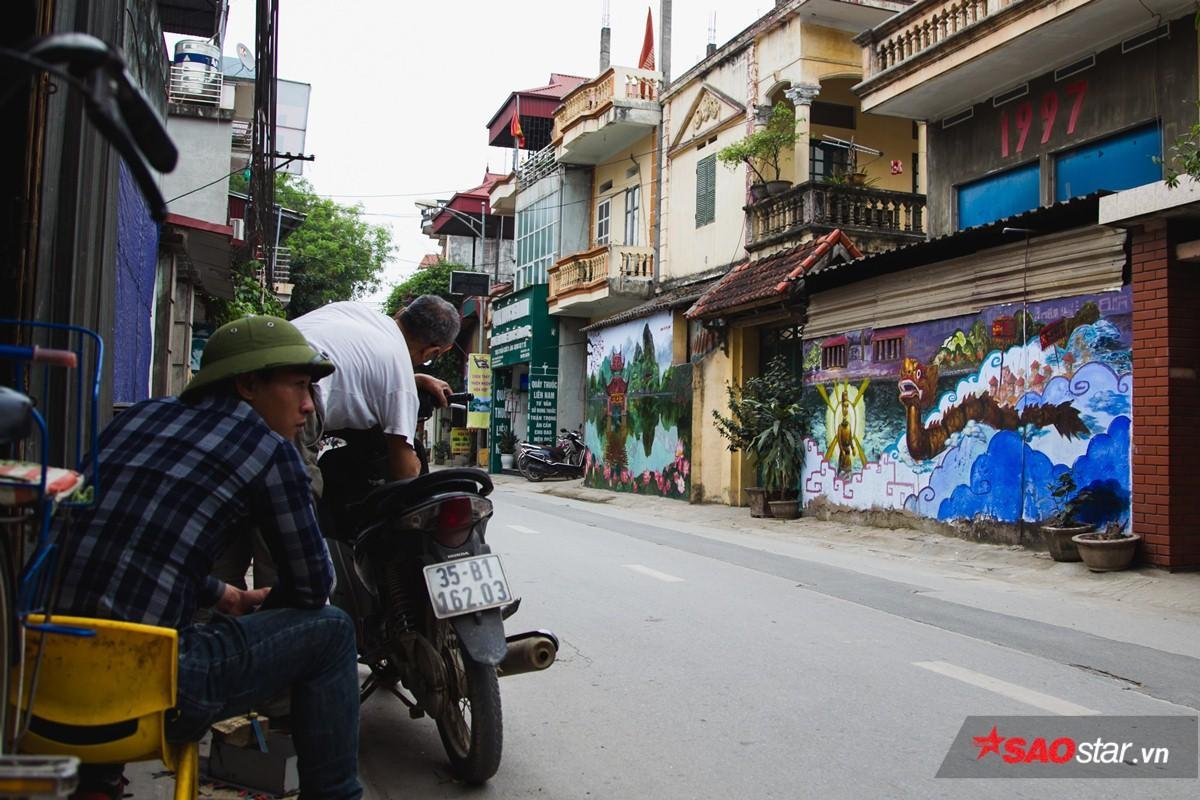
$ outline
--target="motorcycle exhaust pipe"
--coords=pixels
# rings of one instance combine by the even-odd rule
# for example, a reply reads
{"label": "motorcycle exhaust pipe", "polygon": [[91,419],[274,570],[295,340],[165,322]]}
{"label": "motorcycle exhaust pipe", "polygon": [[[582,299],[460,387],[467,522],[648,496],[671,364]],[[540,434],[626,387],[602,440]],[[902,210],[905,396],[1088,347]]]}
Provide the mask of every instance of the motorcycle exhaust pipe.
{"label": "motorcycle exhaust pipe", "polygon": [[557,637],[549,631],[540,630],[517,634],[507,637],[507,653],[497,668],[499,677],[503,677],[545,670],[555,662],[559,644]]}

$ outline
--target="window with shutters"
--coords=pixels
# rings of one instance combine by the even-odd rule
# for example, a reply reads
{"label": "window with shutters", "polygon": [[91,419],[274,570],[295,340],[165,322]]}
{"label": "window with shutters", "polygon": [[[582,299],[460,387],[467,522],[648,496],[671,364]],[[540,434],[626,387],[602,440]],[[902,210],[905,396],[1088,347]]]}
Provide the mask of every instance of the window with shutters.
{"label": "window with shutters", "polygon": [[697,164],[696,173],[696,227],[698,228],[713,222],[715,218],[715,194],[716,154],[701,159]]}
{"label": "window with shutters", "polygon": [[640,246],[639,227],[638,223],[640,208],[640,186],[635,186],[625,191],[625,235],[624,244],[630,246]]}
{"label": "window with shutters", "polygon": [[597,210],[596,241],[596,245],[605,245],[609,244],[610,238],[611,214],[611,199],[606,199],[598,204]]}

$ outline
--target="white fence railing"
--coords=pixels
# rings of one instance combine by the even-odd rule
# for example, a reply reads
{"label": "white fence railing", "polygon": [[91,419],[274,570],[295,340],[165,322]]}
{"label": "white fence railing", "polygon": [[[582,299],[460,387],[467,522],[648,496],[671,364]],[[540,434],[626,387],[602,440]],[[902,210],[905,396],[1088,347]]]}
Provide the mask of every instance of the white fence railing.
{"label": "white fence railing", "polygon": [[200,105],[219,106],[221,102],[223,81],[222,73],[197,62],[183,62],[170,67],[168,90],[169,101],[175,103],[187,103]]}

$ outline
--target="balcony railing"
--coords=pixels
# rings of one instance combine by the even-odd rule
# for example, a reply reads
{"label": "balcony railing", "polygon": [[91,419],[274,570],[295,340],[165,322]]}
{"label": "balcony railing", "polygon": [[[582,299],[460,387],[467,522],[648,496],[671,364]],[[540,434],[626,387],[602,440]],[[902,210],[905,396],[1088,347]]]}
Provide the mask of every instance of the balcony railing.
{"label": "balcony railing", "polygon": [[517,170],[518,185],[523,187],[531,185],[550,174],[557,168],[556,149],[554,145],[550,144],[527,159]]}
{"label": "balcony railing", "polygon": [[[291,260],[292,256],[290,248],[281,246],[275,249],[274,283],[278,284],[291,282],[290,273]],[[256,276],[260,283],[264,283],[266,279],[265,266],[257,270]]]}
{"label": "balcony railing", "polygon": [[816,183],[804,183],[776,196],[767,198],[746,208],[750,221],[747,244],[747,250],[755,250],[786,239],[814,226],[868,230],[880,234],[894,234],[924,237],[925,195],[861,187]]}
{"label": "balcony railing", "polygon": [[661,82],[661,73],[622,67],[612,67],[599,77],[580,86],[565,98],[563,104],[556,113],[553,138],[557,139],[579,119],[596,113],[614,101],[658,101]]}
{"label": "balcony railing", "polygon": [[168,96],[170,102],[218,107],[221,103],[223,80],[222,74],[219,70],[211,69],[197,62],[184,62],[170,66]]}
{"label": "balcony railing", "polygon": [[1005,8],[1024,0],[933,0],[913,6],[893,19],[896,27],[870,46],[866,81],[886,70],[896,66],[943,42]]}
{"label": "balcony railing", "polygon": [[247,152],[251,150],[253,142],[253,123],[249,120],[242,120],[234,119],[232,123],[231,146],[234,151],[242,151]]}
{"label": "balcony railing", "polygon": [[593,249],[572,255],[559,261],[548,272],[550,302],[554,301],[563,295],[576,291],[586,291],[606,285],[610,279],[638,281],[651,281],[654,276],[653,248],[618,245],[602,245]]}

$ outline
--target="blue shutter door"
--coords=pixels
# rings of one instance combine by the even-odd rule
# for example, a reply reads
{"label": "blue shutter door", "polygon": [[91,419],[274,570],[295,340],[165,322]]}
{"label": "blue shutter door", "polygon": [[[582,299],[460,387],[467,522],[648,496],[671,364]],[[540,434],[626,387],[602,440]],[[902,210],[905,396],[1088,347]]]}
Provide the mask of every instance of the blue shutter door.
{"label": "blue shutter door", "polygon": [[1117,191],[1152,183],[1162,179],[1161,166],[1152,159],[1161,156],[1161,139],[1159,127],[1155,124],[1078,148],[1059,157],[1056,162],[1055,187],[1056,201],[1062,201],[1104,189]]}
{"label": "blue shutter door", "polygon": [[958,230],[984,224],[1018,213],[1039,207],[1039,162],[1033,163],[959,187],[957,191],[958,205]]}

